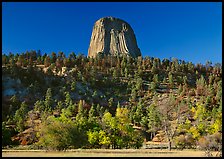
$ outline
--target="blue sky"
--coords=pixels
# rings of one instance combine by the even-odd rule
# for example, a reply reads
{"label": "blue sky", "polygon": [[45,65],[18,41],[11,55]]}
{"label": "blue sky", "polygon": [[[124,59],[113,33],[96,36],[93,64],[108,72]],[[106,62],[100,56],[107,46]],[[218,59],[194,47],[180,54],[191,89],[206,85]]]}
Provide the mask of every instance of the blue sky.
{"label": "blue sky", "polygon": [[138,45],[142,53],[143,57],[147,56],[152,57],[157,57],[161,59],[167,58],[169,59],[173,57],[190,62],[205,64],[206,61],[211,61],[213,64],[222,62],[222,2],[131,2],[2,2],[2,53],[8,54],[9,52],[16,53],[26,52],[28,50],[36,50],[40,49],[42,53],[52,54],[50,53],[62,51],[67,55],[73,51],[77,54],[80,53],[87,55],[93,26],[95,21],[102,17],[111,16],[122,19],[130,24],[133,29],[136,36]]}

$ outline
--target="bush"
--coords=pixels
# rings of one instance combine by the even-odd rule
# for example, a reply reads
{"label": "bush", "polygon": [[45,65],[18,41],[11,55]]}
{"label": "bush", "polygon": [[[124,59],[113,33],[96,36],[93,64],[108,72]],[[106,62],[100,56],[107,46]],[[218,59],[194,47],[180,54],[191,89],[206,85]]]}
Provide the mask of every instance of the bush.
{"label": "bush", "polygon": [[198,145],[200,149],[205,150],[207,147],[208,149],[209,143],[209,142],[204,136],[200,138],[199,137],[198,144]]}
{"label": "bush", "polygon": [[195,146],[195,141],[192,135],[193,134],[187,134],[186,136],[185,134],[185,139],[186,147],[191,148],[194,146]]}
{"label": "bush", "polygon": [[11,133],[10,129],[6,128],[5,122],[2,122],[2,146],[4,146],[11,145],[12,141],[11,140]]}
{"label": "bush", "polygon": [[222,134],[220,133],[216,133],[214,134],[201,137],[198,141],[199,148],[203,150],[211,150],[220,151],[222,148]]}
{"label": "bush", "polygon": [[185,146],[185,139],[184,135],[181,135],[175,138],[175,146],[180,149],[183,149]]}
{"label": "bush", "polygon": [[191,134],[186,134],[188,135],[181,135],[176,137],[175,140],[175,146],[180,149],[189,148],[193,148],[191,147],[195,145],[195,142]]}
{"label": "bush", "polygon": [[85,139],[86,139],[85,133],[81,132],[78,130],[76,125],[72,123],[64,123],[60,121],[55,119],[56,118],[50,118],[52,119],[48,119],[46,123],[44,123],[42,128],[40,132],[40,138],[38,144],[38,146],[40,146],[46,149],[55,150],[65,150],[69,148],[69,147],[78,148],[82,147],[85,143]]}
{"label": "bush", "polygon": [[131,149],[132,148],[138,149],[142,147],[143,145],[144,138],[143,138],[141,133],[136,130],[135,130],[132,135],[131,141],[129,141],[129,145]]}

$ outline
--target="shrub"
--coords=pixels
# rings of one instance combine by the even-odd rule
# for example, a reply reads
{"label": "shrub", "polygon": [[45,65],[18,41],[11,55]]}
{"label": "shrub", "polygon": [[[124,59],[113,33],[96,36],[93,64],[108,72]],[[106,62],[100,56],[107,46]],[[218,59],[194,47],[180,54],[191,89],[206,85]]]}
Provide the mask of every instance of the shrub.
{"label": "shrub", "polygon": [[82,132],[78,130],[77,126],[73,123],[65,123],[55,119],[56,118],[48,118],[47,122],[43,124],[43,126],[41,129],[40,134],[40,138],[38,144],[38,146],[41,146],[47,149],[58,150],[65,150],[69,148],[71,146],[74,148],[78,148],[82,147],[85,143],[85,139],[86,139],[85,133]]}
{"label": "shrub", "polygon": [[201,137],[198,141],[199,148],[203,150],[211,150],[220,151],[220,150],[222,147],[222,134],[220,133],[216,133],[214,134]]}
{"label": "shrub", "polygon": [[187,147],[192,148],[194,145],[195,147],[195,141],[192,135],[193,134],[189,134],[185,135],[185,142]]}
{"label": "shrub", "polygon": [[204,150],[204,149],[208,148],[209,144],[209,141],[203,136],[204,137],[200,137],[198,141],[198,145],[200,149]]}
{"label": "shrub", "polygon": [[181,149],[185,148],[185,139],[184,135],[181,135],[175,138],[175,145],[176,147]]}
{"label": "shrub", "polygon": [[11,133],[10,129],[6,128],[6,126],[5,122],[2,122],[2,146],[6,146],[11,144],[12,143],[11,138]]}
{"label": "shrub", "polygon": [[176,137],[174,141],[175,141],[175,146],[180,149],[187,148],[187,147],[189,148],[193,148],[191,147],[195,145],[195,140],[194,140],[192,135],[190,134],[186,134],[188,135],[181,135]]}

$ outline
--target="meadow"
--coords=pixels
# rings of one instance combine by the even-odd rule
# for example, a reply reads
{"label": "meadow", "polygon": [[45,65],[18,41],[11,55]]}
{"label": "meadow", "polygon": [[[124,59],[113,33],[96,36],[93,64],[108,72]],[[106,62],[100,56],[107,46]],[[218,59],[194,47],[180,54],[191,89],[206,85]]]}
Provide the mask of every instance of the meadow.
{"label": "meadow", "polygon": [[[185,150],[172,150],[170,151],[166,149],[122,149],[118,150],[98,149],[72,149],[74,150],[60,151],[53,151],[33,150],[2,150],[2,157],[205,157],[205,151],[187,149]],[[212,155],[214,156],[218,153],[216,152],[212,152]]]}

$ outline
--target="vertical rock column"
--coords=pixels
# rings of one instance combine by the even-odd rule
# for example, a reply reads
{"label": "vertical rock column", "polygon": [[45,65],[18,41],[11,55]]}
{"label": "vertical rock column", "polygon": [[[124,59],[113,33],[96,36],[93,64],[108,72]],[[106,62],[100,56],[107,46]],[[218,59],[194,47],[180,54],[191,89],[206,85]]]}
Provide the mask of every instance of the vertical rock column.
{"label": "vertical rock column", "polygon": [[88,57],[96,57],[99,52],[101,52],[105,54],[118,55],[122,54],[129,55],[135,58],[136,57],[141,56],[141,53],[139,47],[138,49],[136,38],[134,33],[130,25],[126,22],[120,19],[111,17],[106,17],[100,19],[96,21],[94,25],[90,42],[90,45],[88,51]]}

